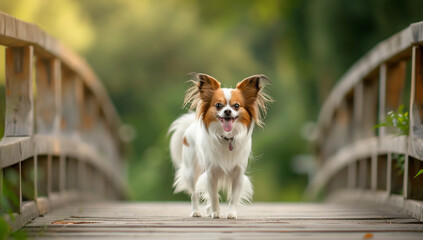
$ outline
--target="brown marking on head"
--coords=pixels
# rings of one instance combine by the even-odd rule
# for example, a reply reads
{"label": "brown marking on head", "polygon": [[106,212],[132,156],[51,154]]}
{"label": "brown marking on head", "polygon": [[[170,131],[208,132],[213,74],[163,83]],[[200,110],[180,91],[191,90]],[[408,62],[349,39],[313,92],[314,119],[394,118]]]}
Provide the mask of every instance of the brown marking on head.
{"label": "brown marking on head", "polygon": [[187,146],[188,148],[189,144],[185,136],[183,138],[183,145]]}
{"label": "brown marking on head", "polygon": [[244,105],[243,106],[246,110],[252,117],[258,126],[262,127],[263,125],[262,119],[266,112],[266,103],[273,102],[273,99],[267,94],[263,91],[264,85],[270,82],[270,81],[266,76],[262,75],[254,75],[249,77],[248,77],[243,80],[237,84],[236,88],[241,94],[244,101]]}

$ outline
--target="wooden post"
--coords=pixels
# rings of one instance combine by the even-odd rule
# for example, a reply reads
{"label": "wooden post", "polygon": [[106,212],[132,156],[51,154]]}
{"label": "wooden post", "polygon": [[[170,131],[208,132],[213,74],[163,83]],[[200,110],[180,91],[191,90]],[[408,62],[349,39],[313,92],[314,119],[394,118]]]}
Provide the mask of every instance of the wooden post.
{"label": "wooden post", "polygon": [[[378,118],[379,122],[384,122],[385,118],[385,108],[386,88],[386,81],[387,65],[388,64],[384,63],[380,66],[379,73],[379,111]],[[379,142],[381,139],[385,134],[385,127],[379,127],[378,130]]]}
{"label": "wooden post", "polygon": [[79,191],[84,193],[87,191],[86,180],[86,169],[85,162],[80,159],[79,158],[78,165],[78,186]]}
{"label": "wooden post", "polygon": [[386,190],[388,195],[391,194],[392,188],[392,153],[388,152],[387,155],[387,166],[386,183]]}
{"label": "wooden post", "polygon": [[81,93],[79,93],[78,86],[80,80],[75,73],[68,69],[62,67],[62,76],[61,95],[62,101],[61,118],[62,116],[61,123],[61,134],[67,135],[73,137],[77,135],[77,130],[79,126],[80,122],[80,113],[78,109],[78,98]]}
{"label": "wooden post", "polygon": [[59,160],[59,190],[60,192],[64,192],[65,191],[66,181],[66,156],[63,154],[61,154]]}
{"label": "wooden post", "polygon": [[33,132],[33,95],[32,86],[33,46],[26,46],[17,48],[13,47],[8,47],[6,50],[6,102],[5,125],[5,137],[18,136],[30,136]]}
{"label": "wooden post", "polygon": [[362,159],[358,160],[359,167],[358,171],[359,169],[359,188],[364,189],[366,189],[367,185],[368,176],[367,175],[367,159]]}
{"label": "wooden post", "polygon": [[61,129],[62,111],[62,69],[61,62],[57,60],[54,60],[54,72],[53,70],[54,75],[55,89],[54,88],[55,100],[55,104],[56,112],[54,124],[54,135],[59,135]]}
{"label": "wooden post", "polygon": [[407,153],[405,156],[404,168],[403,185],[403,195],[404,199],[408,199],[409,195],[409,189],[408,185],[409,165],[409,156]]}
{"label": "wooden post", "polygon": [[36,132],[44,134],[52,134],[56,131],[54,130],[59,128],[60,118],[60,114],[58,114],[60,109],[60,92],[57,91],[60,90],[61,72],[60,61],[57,59],[47,59],[38,57],[36,61],[36,75],[37,89],[36,114],[37,119],[36,124]]}
{"label": "wooden post", "polygon": [[22,162],[20,161],[18,165],[19,169],[19,176],[18,174],[19,182],[19,200],[18,213],[22,213]]}
{"label": "wooden post", "polygon": [[388,65],[386,77],[386,82],[385,105],[385,114],[390,111],[395,110],[401,105],[402,101],[402,97],[406,81],[406,77],[407,63],[405,60],[400,60],[402,61],[395,62]]}
{"label": "wooden post", "polygon": [[[413,56],[412,90],[410,108],[410,114],[417,115],[416,118],[411,118],[413,126],[417,123],[414,122],[415,119],[420,119],[419,125],[422,125],[423,117],[423,106],[422,108],[423,100],[423,66],[422,68],[423,60],[423,50],[422,46],[414,46],[413,49]],[[423,134],[417,137],[423,138]],[[410,130],[414,129],[410,125]],[[414,136],[414,132],[413,133]]]}
{"label": "wooden post", "polygon": [[353,124],[355,131],[353,132],[354,136],[354,138],[353,136],[354,141],[358,140],[363,137],[363,131],[362,127],[363,117],[363,82],[361,81],[355,86],[354,91],[354,101],[353,120]]}
{"label": "wooden post", "polygon": [[100,116],[98,103],[90,90],[86,89],[84,91],[83,103],[84,101],[83,108],[83,113],[81,121],[81,136],[85,142],[87,142],[95,146],[96,146],[96,128],[98,128],[98,124]]}
{"label": "wooden post", "polygon": [[360,127],[362,127],[360,131],[362,134],[361,138],[370,138],[376,136],[376,131],[373,127],[379,122],[378,115],[378,106],[379,102],[378,97],[379,97],[378,90],[379,80],[375,75],[374,77],[370,77],[362,81],[363,100],[361,102],[362,106],[362,110],[361,114],[362,120]]}
{"label": "wooden post", "polygon": [[76,97],[75,107],[78,114],[76,129],[73,130],[77,133],[78,138],[80,138],[83,127],[83,123],[84,107],[85,102],[84,99],[84,86],[83,81],[79,76],[75,76],[74,80],[75,82],[75,99]]}
{"label": "wooden post", "polygon": [[422,65],[423,51],[421,46],[414,46],[412,52],[412,76],[409,114],[410,114],[409,137],[410,141],[409,141],[412,151],[416,151],[413,142],[414,137],[423,138],[423,132],[422,134],[423,124],[422,125],[423,117],[423,71]]}
{"label": "wooden post", "polygon": [[348,165],[348,188],[353,189],[357,187],[357,162],[354,161]]}
{"label": "wooden post", "polygon": [[[415,150],[414,145],[414,141],[415,133],[413,130],[418,130],[422,128],[422,122],[423,113],[422,109],[421,104],[423,104],[423,82],[422,59],[423,55],[421,46],[413,46],[412,53],[412,72],[410,101],[409,116],[410,120],[409,125],[409,136],[407,140],[407,153],[410,149],[414,152]],[[405,199],[408,199],[410,191],[408,183],[409,177],[409,157],[406,153],[406,157],[404,165],[403,193]],[[423,137],[421,133],[418,137]],[[416,123],[415,121],[419,121]]]}
{"label": "wooden post", "polygon": [[376,152],[372,154],[371,159],[371,174],[370,178],[371,182],[371,190],[376,191],[377,189],[378,169],[378,156]]}
{"label": "wooden post", "polygon": [[34,177],[34,186],[33,184],[34,190],[34,200],[37,200],[38,194],[38,156],[36,153],[34,156],[33,162],[34,160],[34,167],[33,171]]}
{"label": "wooden post", "polygon": [[[5,124],[5,137],[30,136],[33,134],[33,103],[32,78],[33,46],[26,46],[17,48],[11,47],[6,48],[6,101]],[[19,205],[16,210],[20,213],[22,212],[22,170],[21,161],[18,164],[19,171],[18,169],[19,186],[18,195]]]}
{"label": "wooden post", "polygon": [[47,196],[51,196],[52,190],[52,156],[50,153],[47,157]]}

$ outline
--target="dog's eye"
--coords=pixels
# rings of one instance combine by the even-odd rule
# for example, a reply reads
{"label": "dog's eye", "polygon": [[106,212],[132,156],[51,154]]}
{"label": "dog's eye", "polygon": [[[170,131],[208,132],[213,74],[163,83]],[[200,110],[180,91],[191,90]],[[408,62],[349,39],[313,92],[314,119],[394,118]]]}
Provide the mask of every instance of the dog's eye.
{"label": "dog's eye", "polygon": [[224,106],[220,103],[216,103],[215,107],[218,109],[220,109]]}
{"label": "dog's eye", "polygon": [[233,107],[236,109],[237,109],[241,106],[237,103],[236,104],[235,103]]}

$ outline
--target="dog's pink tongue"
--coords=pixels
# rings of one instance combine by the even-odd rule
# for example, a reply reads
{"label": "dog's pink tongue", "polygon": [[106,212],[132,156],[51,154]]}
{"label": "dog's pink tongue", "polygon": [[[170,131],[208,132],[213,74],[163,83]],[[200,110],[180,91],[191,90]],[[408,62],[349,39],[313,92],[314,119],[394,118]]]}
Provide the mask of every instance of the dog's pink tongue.
{"label": "dog's pink tongue", "polygon": [[224,119],[223,122],[223,127],[226,132],[230,132],[231,131],[233,127],[233,123],[232,119]]}

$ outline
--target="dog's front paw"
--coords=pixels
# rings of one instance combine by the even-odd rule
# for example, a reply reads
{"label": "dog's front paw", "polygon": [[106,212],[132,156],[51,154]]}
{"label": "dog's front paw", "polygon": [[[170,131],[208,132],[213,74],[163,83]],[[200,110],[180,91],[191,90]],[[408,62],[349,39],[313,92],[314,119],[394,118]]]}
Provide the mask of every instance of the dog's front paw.
{"label": "dog's front paw", "polygon": [[192,217],[201,217],[201,213],[198,211],[193,211],[191,214]]}
{"label": "dog's front paw", "polygon": [[220,217],[220,212],[212,212],[211,217],[214,219],[219,219]]}
{"label": "dog's front paw", "polygon": [[228,219],[237,219],[237,213],[234,211],[230,211],[229,213],[228,211],[227,218]]}

